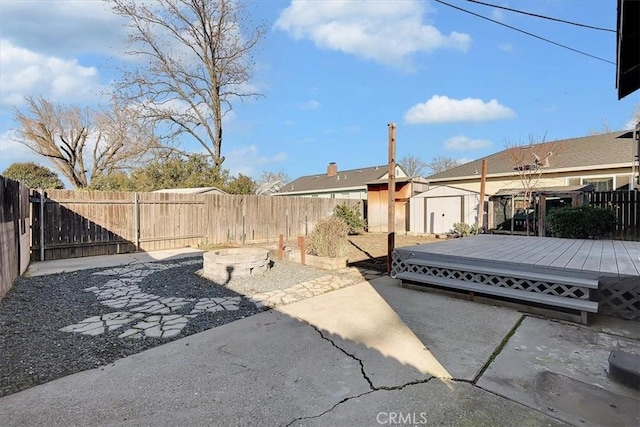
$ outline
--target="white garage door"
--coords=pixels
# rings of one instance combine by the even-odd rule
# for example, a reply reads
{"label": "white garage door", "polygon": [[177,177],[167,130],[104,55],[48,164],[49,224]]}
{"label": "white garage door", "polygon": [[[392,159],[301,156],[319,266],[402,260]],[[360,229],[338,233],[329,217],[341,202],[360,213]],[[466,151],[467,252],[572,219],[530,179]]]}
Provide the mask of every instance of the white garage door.
{"label": "white garage door", "polygon": [[440,197],[428,198],[427,203],[427,228],[429,233],[434,234],[446,233],[452,229],[455,223],[461,222],[461,197],[458,196],[454,197]]}

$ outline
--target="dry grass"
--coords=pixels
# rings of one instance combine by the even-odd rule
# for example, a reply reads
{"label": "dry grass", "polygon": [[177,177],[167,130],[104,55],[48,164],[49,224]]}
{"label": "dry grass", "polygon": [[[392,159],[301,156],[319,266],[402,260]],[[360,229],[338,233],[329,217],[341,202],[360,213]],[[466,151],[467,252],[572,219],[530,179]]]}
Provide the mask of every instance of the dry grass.
{"label": "dry grass", "polygon": [[[348,237],[349,243],[347,257],[350,265],[366,268],[379,271],[386,271],[386,258],[388,249],[387,242],[387,233],[366,233]],[[437,242],[436,237],[420,236],[410,236],[397,234],[395,237],[395,247],[400,247]]]}

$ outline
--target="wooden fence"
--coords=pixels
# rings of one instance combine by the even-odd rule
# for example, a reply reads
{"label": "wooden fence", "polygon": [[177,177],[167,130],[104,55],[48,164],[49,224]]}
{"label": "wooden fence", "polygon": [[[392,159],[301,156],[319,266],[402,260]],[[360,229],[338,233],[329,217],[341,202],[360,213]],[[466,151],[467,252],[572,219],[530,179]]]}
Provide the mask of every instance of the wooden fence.
{"label": "wooden fence", "polygon": [[0,176],[0,298],[2,298],[11,287],[15,279],[25,271],[29,263],[30,244],[29,197],[29,189],[15,181]]}
{"label": "wooden fence", "polygon": [[[45,260],[131,252],[138,250],[147,251],[200,245],[276,242],[280,233],[288,239],[308,234],[318,220],[331,214],[335,206],[346,201],[338,199],[241,195],[193,195],[162,193],[97,192],[62,190],[46,190],[43,196],[39,191],[33,194],[33,229],[32,258]],[[347,201],[352,205],[357,205],[362,210],[361,201]]]}
{"label": "wooden fence", "polygon": [[615,235],[613,237],[617,239],[630,240],[640,240],[640,190],[634,190],[632,191],[621,191],[595,192],[587,193],[587,201],[589,205],[594,207],[611,209],[615,211],[617,216],[617,223]]}

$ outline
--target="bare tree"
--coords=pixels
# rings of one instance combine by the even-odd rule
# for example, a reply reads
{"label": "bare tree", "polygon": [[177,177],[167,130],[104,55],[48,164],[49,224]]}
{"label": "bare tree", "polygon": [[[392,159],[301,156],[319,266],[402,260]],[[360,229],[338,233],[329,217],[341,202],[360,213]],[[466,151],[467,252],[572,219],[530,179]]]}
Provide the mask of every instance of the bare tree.
{"label": "bare tree", "polygon": [[454,159],[442,156],[434,157],[430,163],[427,163],[427,167],[431,170],[432,174],[440,173],[446,170],[451,169],[460,165],[458,161]]}
{"label": "bare tree", "polygon": [[288,175],[282,170],[275,172],[264,170],[260,175],[257,181],[258,184],[269,184],[281,182],[283,185],[290,182]]}
{"label": "bare tree", "polygon": [[399,160],[399,164],[405,172],[409,177],[413,177],[422,175],[423,171],[429,166],[425,161],[418,157],[413,155],[406,155]]}
{"label": "bare tree", "polygon": [[34,99],[30,97],[26,99],[27,107],[23,110],[15,109],[15,119],[19,126],[15,140],[40,155],[48,158],[59,172],[70,181],[74,188],[83,188],[88,186],[91,179],[126,167],[131,163],[137,163],[156,144],[152,132],[137,121],[135,113],[114,103],[112,109],[99,112],[90,109],[51,103],[43,98]]}
{"label": "bare tree", "polygon": [[506,140],[505,145],[506,149],[503,153],[504,161],[510,165],[517,174],[523,191],[523,197],[525,213],[527,218],[526,223],[526,232],[528,236],[530,232],[530,225],[528,219],[528,214],[534,203],[533,194],[538,187],[543,171],[551,166],[553,156],[558,154],[558,147],[556,143],[552,142],[544,142],[545,137],[542,138],[542,142],[534,143],[534,137],[530,135],[528,143],[512,142]]}
{"label": "bare tree", "polygon": [[255,194],[260,195],[267,195],[272,194],[276,192],[282,188],[286,183],[290,182],[290,180],[286,173],[282,170],[278,171],[279,172],[263,171],[261,174],[256,183]]}
{"label": "bare tree", "polygon": [[265,26],[249,27],[245,11],[238,0],[156,0],[152,2],[143,2],[132,0],[108,0],[115,13],[128,19],[131,30],[129,41],[131,49],[128,53],[137,57],[138,68],[124,72],[123,80],[118,84],[118,91],[127,100],[126,104],[135,103],[141,106],[142,112],[147,119],[168,124],[169,138],[187,134],[203,146],[211,157],[215,167],[220,167],[224,160],[221,151],[223,139],[223,117],[231,111],[233,100],[260,96],[247,84],[252,76],[253,64],[251,53],[265,33]]}

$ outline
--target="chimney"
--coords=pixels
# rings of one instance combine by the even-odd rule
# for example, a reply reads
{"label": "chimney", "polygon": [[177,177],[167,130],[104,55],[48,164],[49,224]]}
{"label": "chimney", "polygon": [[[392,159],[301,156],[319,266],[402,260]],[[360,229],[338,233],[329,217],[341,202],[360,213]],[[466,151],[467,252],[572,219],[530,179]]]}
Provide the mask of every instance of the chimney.
{"label": "chimney", "polygon": [[337,164],[334,162],[330,162],[327,168],[327,176],[332,177],[337,175]]}

